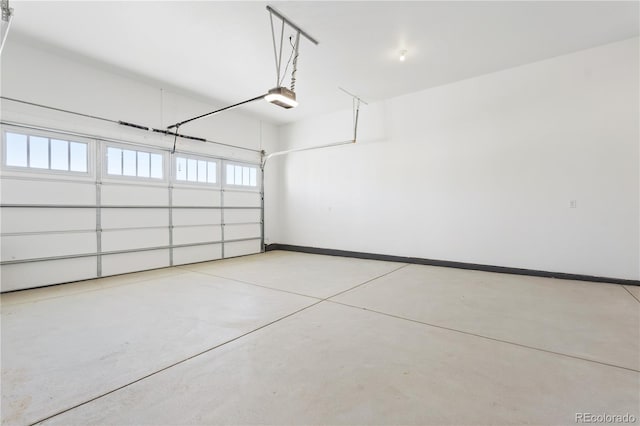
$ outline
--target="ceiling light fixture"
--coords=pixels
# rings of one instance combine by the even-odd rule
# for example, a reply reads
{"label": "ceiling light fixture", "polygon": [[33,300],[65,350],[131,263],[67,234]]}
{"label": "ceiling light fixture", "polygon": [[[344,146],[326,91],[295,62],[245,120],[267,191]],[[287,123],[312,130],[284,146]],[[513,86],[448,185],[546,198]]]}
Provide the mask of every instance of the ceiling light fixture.
{"label": "ceiling light fixture", "polygon": [[401,50],[400,53],[399,59],[402,63],[403,62],[406,60],[406,56],[407,50]]}
{"label": "ceiling light fixture", "polygon": [[296,107],[299,104],[296,100],[296,96],[294,92],[284,87],[278,87],[270,90],[264,97],[265,100],[269,102],[284,108],[287,109]]}

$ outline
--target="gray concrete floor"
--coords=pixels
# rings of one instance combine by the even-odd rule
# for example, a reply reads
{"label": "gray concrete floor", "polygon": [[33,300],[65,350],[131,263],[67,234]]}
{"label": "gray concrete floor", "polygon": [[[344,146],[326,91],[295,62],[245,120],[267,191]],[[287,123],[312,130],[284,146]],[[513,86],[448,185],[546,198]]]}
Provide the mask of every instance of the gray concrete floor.
{"label": "gray concrete floor", "polygon": [[190,424],[575,424],[577,413],[632,415],[640,424],[640,290],[636,287],[529,277],[286,252],[270,253],[113,277],[2,295],[2,423],[7,425],[36,423],[68,425]]}

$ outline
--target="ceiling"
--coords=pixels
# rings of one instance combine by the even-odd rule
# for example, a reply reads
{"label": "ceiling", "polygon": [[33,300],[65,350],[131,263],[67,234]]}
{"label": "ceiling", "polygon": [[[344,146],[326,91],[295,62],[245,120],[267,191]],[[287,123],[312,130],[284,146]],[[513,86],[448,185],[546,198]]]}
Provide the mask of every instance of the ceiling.
{"label": "ceiling", "polygon": [[[308,116],[351,107],[351,99],[338,89],[339,85],[369,101],[380,100],[639,35],[639,2],[586,1],[439,2],[309,1],[291,2],[149,1],[107,2],[85,1],[10,1],[15,13],[10,37],[24,38],[75,54],[147,80],[224,106],[260,95],[277,84],[267,3],[272,5],[319,41],[318,47],[302,38],[297,76],[296,91],[300,106],[288,111],[260,101],[240,107],[245,111],[276,123],[292,122]],[[401,63],[398,58],[402,49],[407,49],[407,60]],[[285,30],[285,42],[293,30]],[[287,60],[290,49],[282,54]]]}

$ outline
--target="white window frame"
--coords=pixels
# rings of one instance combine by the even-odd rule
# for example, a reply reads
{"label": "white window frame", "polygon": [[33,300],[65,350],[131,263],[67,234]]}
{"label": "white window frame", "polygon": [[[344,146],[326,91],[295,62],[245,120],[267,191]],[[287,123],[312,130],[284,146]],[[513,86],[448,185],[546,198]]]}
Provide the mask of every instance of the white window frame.
{"label": "white window frame", "polygon": [[[2,157],[0,163],[1,170],[5,173],[9,173],[41,175],[55,175],[55,177],[76,179],[91,178],[95,176],[95,151],[97,142],[93,139],[49,131],[38,130],[27,127],[19,127],[4,125],[1,128],[1,139],[2,145],[1,149]],[[51,139],[66,141],[68,143],[80,143],[86,145],[86,172],[67,170],[60,170],[48,168],[39,168],[28,166],[15,166],[7,164],[7,133],[13,133],[27,136],[27,144],[30,144],[29,137],[39,137],[48,139],[49,154],[48,157],[49,167],[51,167]],[[67,149],[70,149],[69,144]]]}
{"label": "white window frame", "polygon": [[[233,190],[259,192],[261,191],[261,169],[258,164],[242,162],[234,161],[223,161],[222,167],[223,169],[221,179],[222,177],[222,186],[228,189]],[[227,166],[229,165],[243,167],[248,167],[256,169],[256,186],[252,186],[239,184],[227,184]]]}
{"label": "white window frame", "polygon": [[[222,161],[218,158],[182,153],[178,151],[171,155],[172,178],[172,182],[177,185],[196,186],[210,188],[220,188],[222,180]],[[178,157],[190,160],[212,162],[216,164],[216,183],[184,180],[178,180],[177,177],[178,172],[177,167],[177,161]]]}
{"label": "white window frame", "polygon": [[[102,180],[107,180],[144,183],[167,184],[169,177],[169,170],[167,166],[168,158],[167,152],[160,149],[155,149],[147,146],[113,142],[107,141],[102,141],[101,153],[102,167]],[[154,154],[159,154],[162,158],[162,178],[145,177],[137,176],[137,153],[136,156],[136,174],[135,176],[108,174],[108,147],[124,150]]]}

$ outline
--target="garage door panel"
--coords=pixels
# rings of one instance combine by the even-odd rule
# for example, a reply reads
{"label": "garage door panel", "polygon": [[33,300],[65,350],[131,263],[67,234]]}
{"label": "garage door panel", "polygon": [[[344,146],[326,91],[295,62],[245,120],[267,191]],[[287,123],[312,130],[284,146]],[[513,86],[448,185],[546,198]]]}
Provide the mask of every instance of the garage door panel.
{"label": "garage door panel", "polygon": [[38,262],[32,262],[20,264],[12,264],[0,266],[1,290],[3,292],[23,289],[95,278],[97,277],[97,258],[94,256],[80,258],[55,260]]}
{"label": "garage door panel", "polygon": [[159,228],[157,229],[144,229],[126,230],[104,231],[102,234],[102,251],[104,252],[144,248],[165,246],[169,245],[169,241],[168,228],[165,229]]}
{"label": "garage door panel", "polygon": [[246,224],[242,225],[226,225],[224,231],[225,240],[229,240],[251,238],[260,238],[261,232],[261,228],[259,224]]}
{"label": "garage door panel", "polygon": [[169,210],[156,208],[152,209],[139,209],[129,208],[125,209],[111,208],[104,208],[101,213],[101,221],[103,229],[121,228],[136,228],[169,226]]}
{"label": "garage door panel", "polygon": [[207,245],[188,247],[175,248],[173,253],[174,263],[176,265],[200,262],[221,259],[222,255],[222,248],[221,244],[214,244],[210,245]]}
{"label": "garage door panel", "polygon": [[199,226],[179,228],[174,228],[173,242],[176,245],[197,243],[221,241],[222,237],[221,226],[217,225],[212,226]]}
{"label": "garage door panel", "polygon": [[121,274],[131,272],[160,268],[169,266],[169,261],[170,257],[168,248],[161,250],[155,250],[129,253],[105,255],[102,256],[102,275],[105,276]]}
{"label": "garage door panel", "polygon": [[224,207],[261,207],[261,196],[259,192],[239,191],[225,191],[224,196]]}
{"label": "garage door panel", "polygon": [[[0,256],[2,280],[0,290],[5,291],[29,288],[164,267],[174,264],[185,264],[220,259],[224,251],[226,258],[260,252],[261,221],[261,196],[256,186],[224,185],[219,172],[225,167],[226,160],[216,160],[218,171],[216,184],[145,178],[141,176],[100,175],[110,164],[104,164],[107,142],[95,140],[87,152],[91,173],[79,174],[43,170],[5,173],[0,182],[0,203],[11,207],[0,207]],[[260,183],[259,169],[257,175],[250,173],[249,183]],[[165,169],[171,158],[164,152]],[[226,241],[241,240],[224,244],[223,237]]]}
{"label": "garage door panel", "polygon": [[95,184],[87,183],[65,182],[41,180],[34,181],[20,180],[3,177],[1,187],[1,200],[2,204],[33,204],[46,205],[50,204],[57,205],[96,205],[96,188]]}
{"label": "garage door panel", "polygon": [[96,228],[96,208],[23,208],[0,208],[1,228],[2,233],[38,232],[57,231],[67,231],[90,230]]}
{"label": "garage door panel", "polygon": [[2,250],[1,257],[1,261],[9,261],[73,255],[93,253],[96,253],[97,245],[95,232],[78,232],[80,233],[40,234],[28,235],[6,236],[2,238],[1,246]]}
{"label": "garage door panel", "polygon": [[258,209],[225,209],[224,215],[224,220],[226,224],[241,223],[260,223],[261,219],[261,211]]}
{"label": "garage door panel", "polygon": [[219,190],[205,189],[194,189],[174,188],[172,198],[174,206],[194,206],[213,207],[217,207],[221,205],[220,202],[221,198]]}
{"label": "garage door panel", "polygon": [[126,185],[108,184],[106,183],[102,185],[101,200],[101,205],[114,205],[118,206],[122,205],[141,206],[168,206],[169,199],[167,187],[146,186],[136,185]]}
{"label": "garage door panel", "polygon": [[225,258],[241,256],[244,255],[260,253],[261,250],[260,245],[260,241],[258,238],[257,240],[243,241],[237,242],[225,243]]}
{"label": "garage door panel", "polygon": [[221,222],[221,211],[218,209],[174,209],[172,214],[174,226],[197,225],[219,225]]}

